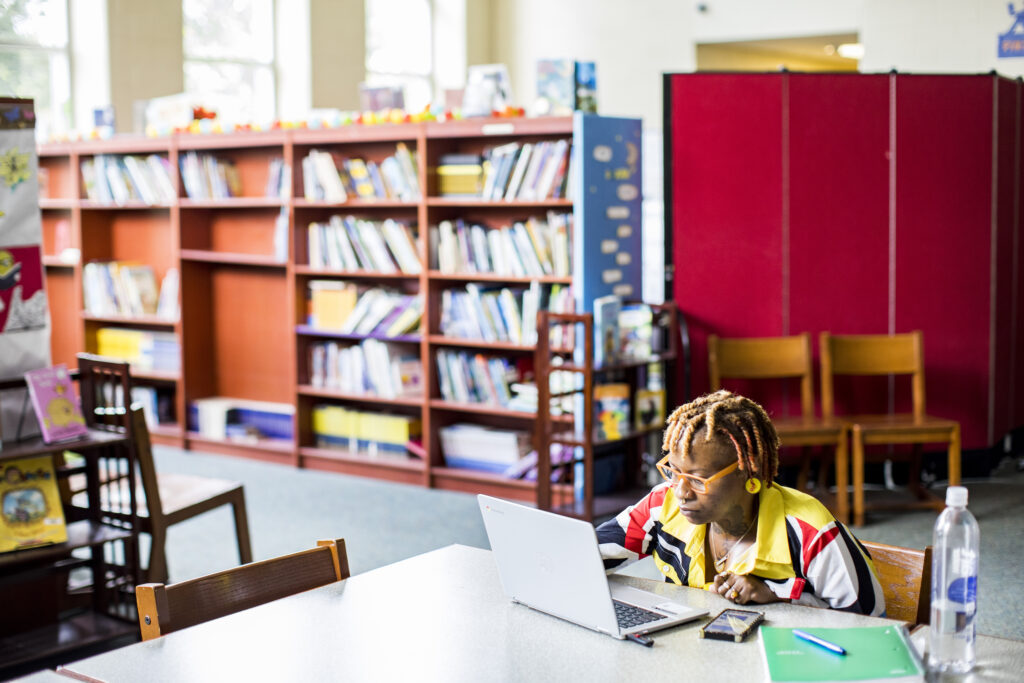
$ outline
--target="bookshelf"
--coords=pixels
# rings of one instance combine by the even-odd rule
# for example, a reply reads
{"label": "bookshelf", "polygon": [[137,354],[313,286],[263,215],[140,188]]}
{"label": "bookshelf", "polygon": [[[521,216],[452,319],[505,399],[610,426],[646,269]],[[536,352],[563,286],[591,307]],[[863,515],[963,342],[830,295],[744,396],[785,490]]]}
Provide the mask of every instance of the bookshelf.
{"label": "bookshelf", "polygon": [[[512,290],[519,296],[532,285],[547,290],[572,286],[575,310],[584,311],[598,291],[582,282],[601,275],[585,274],[580,213],[584,204],[553,189],[545,195],[502,199],[441,195],[437,167],[445,155],[481,155],[498,146],[528,145],[565,150],[582,145],[585,120],[607,125],[626,120],[579,115],[575,118],[488,119],[315,129],[302,128],[217,135],[176,135],[159,139],[133,138],[45,145],[39,151],[50,181],[40,204],[43,212],[47,279],[54,323],[53,361],[74,364],[77,350],[97,352],[97,333],[103,327],[172,333],[180,344],[180,371],[135,369],[136,382],[156,389],[163,405],[160,424],[150,428],[155,442],[286,464],[445,489],[487,493],[537,502],[538,484],[486,472],[445,466],[438,430],[459,421],[533,432],[537,413],[482,403],[470,403],[443,399],[437,365],[439,352],[456,352],[502,359],[528,371],[535,358],[535,344],[454,337],[441,330],[442,301],[446,291],[466,291],[467,285]],[[319,328],[308,323],[310,283],[319,280],[349,283],[361,293],[373,288],[422,299],[420,331],[386,338],[391,354],[420,362],[419,391],[386,398],[347,391],[315,381],[312,348],[331,341],[344,350],[382,335]],[[489,233],[531,219],[545,223],[552,214],[574,222],[568,247],[575,268],[564,273],[442,272],[431,236],[431,227],[458,220]],[[180,273],[180,317],[87,315],[83,314],[83,265],[92,261],[128,261],[150,265],[159,283],[172,269]],[[308,226],[332,222],[332,218],[380,225],[391,220],[407,228],[414,240],[418,271],[381,272],[379,268],[323,267],[312,261]],[[421,457],[325,446],[313,431],[314,414],[321,405],[406,417],[422,427]],[[288,404],[294,411],[292,439],[219,438],[192,429],[188,416],[194,401],[214,397]],[[149,203],[135,198],[118,202],[91,199],[82,174],[83,162],[103,158],[155,157],[170,170],[174,199]],[[308,193],[310,152],[326,153],[339,165],[354,158],[383,172],[407,149],[418,193],[389,191],[402,185],[385,174],[387,193],[372,195],[348,190],[343,200]],[[224,173],[230,196],[195,196],[195,168]],[[584,187],[589,167],[580,157],[572,187]],[[551,168],[547,182],[552,188],[571,187]],[[67,226],[69,251],[58,243],[58,222]],[[76,261],[63,260],[75,247],[82,250]],[[639,238],[639,210],[632,218]]]}

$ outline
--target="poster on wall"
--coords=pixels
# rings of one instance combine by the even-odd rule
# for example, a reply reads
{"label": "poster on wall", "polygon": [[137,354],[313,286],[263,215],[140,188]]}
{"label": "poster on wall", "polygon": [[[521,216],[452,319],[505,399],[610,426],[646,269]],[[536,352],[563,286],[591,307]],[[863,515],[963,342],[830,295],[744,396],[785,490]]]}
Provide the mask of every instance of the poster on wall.
{"label": "poster on wall", "polygon": [[[38,164],[34,131],[35,118],[32,100],[0,98],[0,379],[21,377],[26,371],[50,365],[50,322],[44,282],[42,259],[42,226],[39,205]],[[24,390],[0,392],[0,439],[13,440],[21,422],[21,437],[38,433],[37,422],[31,414],[22,417],[24,406]]]}

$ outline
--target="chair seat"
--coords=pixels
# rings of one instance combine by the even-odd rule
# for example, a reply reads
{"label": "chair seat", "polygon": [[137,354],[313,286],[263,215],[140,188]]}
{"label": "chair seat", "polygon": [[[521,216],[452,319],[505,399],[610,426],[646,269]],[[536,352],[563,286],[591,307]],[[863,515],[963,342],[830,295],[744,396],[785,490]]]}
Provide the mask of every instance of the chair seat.
{"label": "chair seat", "polygon": [[817,445],[822,444],[835,444],[841,440],[847,427],[847,423],[834,419],[826,419],[807,417],[790,417],[774,418],[772,420],[783,446]]}
{"label": "chair seat", "polygon": [[956,421],[926,415],[918,418],[911,414],[881,414],[877,415],[844,416],[841,418],[852,427],[857,426],[865,443],[911,443],[948,442],[950,433],[959,426]]}
{"label": "chair seat", "polygon": [[[164,516],[170,524],[178,518],[187,518],[206,510],[215,508],[225,503],[224,498],[230,498],[243,488],[243,484],[239,482],[184,474],[162,473],[158,475],[158,488]],[[103,484],[101,488],[101,502],[108,508],[118,508],[121,503],[121,487]],[[149,516],[148,503],[140,478],[136,476],[136,515],[144,520]],[[86,499],[86,493],[79,489],[71,500],[74,506],[84,506]]]}

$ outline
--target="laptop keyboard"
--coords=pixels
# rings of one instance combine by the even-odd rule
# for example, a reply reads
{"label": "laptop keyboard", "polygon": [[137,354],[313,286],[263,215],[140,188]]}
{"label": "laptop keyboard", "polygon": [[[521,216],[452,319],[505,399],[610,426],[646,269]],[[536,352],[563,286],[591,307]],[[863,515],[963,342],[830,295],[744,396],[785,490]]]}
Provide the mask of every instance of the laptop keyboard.
{"label": "laptop keyboard", "polygon": [[644,624],[664,619],[664,615],[647,610],[615,600],[613,601],[619,626],[623,629],[629,629]]}

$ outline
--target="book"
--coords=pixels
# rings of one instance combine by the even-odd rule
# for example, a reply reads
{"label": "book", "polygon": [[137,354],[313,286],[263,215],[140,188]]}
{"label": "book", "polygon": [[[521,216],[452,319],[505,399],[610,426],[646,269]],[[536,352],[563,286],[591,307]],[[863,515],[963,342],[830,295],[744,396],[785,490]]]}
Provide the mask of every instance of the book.
{"label": "book", "polygon": [[630,431],[630,386],[626,383],[611,383],[607,384],[599,384],[594,387],[594,403],[596,430],[596,439],[601,440],[611,440],[621,438]]}
{"label": "book", "polygon": [[72,386],[70,376],[66,364],[59,364],[55,366],[37,369],[24,373],[33,407],[40,425],[43,438],[47,444],[76,438],[87,434],[87,427]]}
{"label": "book", "polygon": [[861,681],[884,681],[903,682],[924,681],[924,669],[903,625],[838,628],[807,628],[803,630],[846,649],[847,655],[839,655],[819,646],[796,637],[792,628],[762,626],[760,630],[760,643],[768,674],[767,680],[778,683]]}
{"label": "book", "polygon": [[650,357],[654,351],[653,336],[653,313],[651,307],[646,304],[638,303],[622,305],[618,317],[621,354],[626,359],[645,359]]}
{"label": "book", "polygon": [[593,326],[595,338],[594,343],[594,363],[597,367],[614,362],[618,359],[620,351],[619,315],[621,310],[621,299],[613,294],[594,299],[593,306]]}
{"label": "book", "polygon": [[0,467],[0,552],[4,552],[58,543],[67,542],[66,523],[54,471],[52,454],[6,461]]}
{"label": "book", "polygon": [[570,59],[539,59],[537,63],[536,86],[537,103],[534,113],[540,115],[565,116],[571,114],[575,107],[575,62]]}
{"label": "book", "polygon": [[639,389],[635,396],[635,422],[638,430],[647,428],[660,426],[664,421],[666,416],[666,397],[664,389]]}

